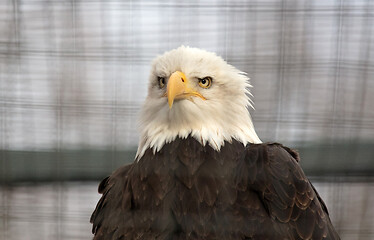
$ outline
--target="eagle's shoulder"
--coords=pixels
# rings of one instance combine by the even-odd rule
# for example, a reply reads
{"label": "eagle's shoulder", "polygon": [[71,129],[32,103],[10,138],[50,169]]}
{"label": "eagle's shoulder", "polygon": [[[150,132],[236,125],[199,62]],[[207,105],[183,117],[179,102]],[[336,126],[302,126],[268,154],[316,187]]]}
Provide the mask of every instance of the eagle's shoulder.
{"label": "eagle's shoulder", "polygon": [[278,226],[279,231],[283,231],[282,235],[298,236],[302,239],[340,239],[333,227],[329,218],[326,206],[306,176],[299,163],[299,155],[296,151],[277,143],[264,143],[262,144],[250,144],[246,149],[246,155],[245,159],[249,174],[250,188],[254,191],[258,192],[259,197],[268,213],[272,219],[273,223]]}
{"label": "eagle's shoulder", "polygon": [[110,175],[101,181],[98,188],[98,192],[103,194],[90,218],[90,222],[93,224],[92,231],[95,235],[95,239],[102,239],[111,236],[115,239],[119,238],[124,232],[121,228],[112,226],[121,226],[124,228],[131,223],[126,222],[126,213],[129,214],[129,208],[131,208],[131,191],[128,187],[128,177],[130,169],[133,167],[133,163],[119,168]]}
{"label": "eagle's shoulder", "polygon": [[268,143],[263,143],[255,144],[251,143],[247,145],[246,150],[247,156],[249,153],[249,155],[253,154],[257,157],[258,157],[260,153],[262,157],[267,157],[277,155],[278,159],[280,153],[283,158],[279,160],[289,160],[290,156],[294,161],[299,162],[300,158],[299,154],[296,150],[283,145],[283,144],[275,142],[266,142]]}

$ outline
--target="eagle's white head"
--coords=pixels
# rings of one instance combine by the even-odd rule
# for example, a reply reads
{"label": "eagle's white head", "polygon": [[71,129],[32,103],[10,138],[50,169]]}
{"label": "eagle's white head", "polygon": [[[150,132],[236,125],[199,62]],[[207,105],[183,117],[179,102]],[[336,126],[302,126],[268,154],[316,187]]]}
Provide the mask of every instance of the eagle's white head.
{"label": "eagle's white head", "polygon": [[141,134],[136,158],[140,159],[146,150],[151,147],[155,153],[160,150],[163,146],[178,137],[183,138],[191,136],[200,141],[202,145],[208,144],[218,152],[225,142],[234,139],[241,142],[245,145],[250,142],[255,143],[261,142],[256,133],[247,108],[252,106],[249,96],[251,95],[248,89],[250,87],[249,78],[242,72],[227,63],[220,57],[213,53],[199,49],[182,46],[178,48],[165,53],[154,60],[149,80],[148,95],[141,111],[140,124]]}

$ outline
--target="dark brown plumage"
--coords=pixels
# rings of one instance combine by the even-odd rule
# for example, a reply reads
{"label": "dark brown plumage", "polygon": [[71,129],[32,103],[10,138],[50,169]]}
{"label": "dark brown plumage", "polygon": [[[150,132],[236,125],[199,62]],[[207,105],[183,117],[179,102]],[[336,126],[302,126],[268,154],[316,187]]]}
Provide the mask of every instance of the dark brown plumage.
{"label": "dark brown plumage", "polygon": [[331,223],[326,206],[305,175],[298,163],[298,154],[292,150],[277,143],[243,145],[235,140],[231,143],[226,142],[218,153],[209,146],[203,146],[191,136],[186,139],[177,139],[165,145],[160,152],[154,154],[150,148],[139,161],[120,168],[100,183],[99,192],[103,194],[91,218],[95,240],[108,239],[249,239],[340,239]]}

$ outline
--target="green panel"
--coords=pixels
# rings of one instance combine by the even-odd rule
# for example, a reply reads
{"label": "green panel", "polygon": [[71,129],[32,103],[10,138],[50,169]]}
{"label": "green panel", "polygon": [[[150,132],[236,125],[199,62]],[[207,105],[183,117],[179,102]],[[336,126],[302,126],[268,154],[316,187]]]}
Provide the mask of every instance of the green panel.
{"label": "green panel", "polygon": [[0,151],[1,161],[0,182],[36,181],[54,181],[77,180],[95,180],[100,179],[109,174],[119,166],[133,161],[135,154],[135,150],[126,151],[86,150],[76,150],[78,151],[67,150],[59,152],[4,151]]}
{"label": "green panel", "polygon": [[301,164],[306,173],[314,175],[338,174],[341,175],[372,175],[374,172],[374,143],[361,143],[357,144],[347,143],[337,143],[333,144],[320,144],[310,145],[298,148],[301,158]]}
{"label": "green panel", "polygon": [[[136,149],[125,151],[95,150],[85,149],[87,150],[66,150],[58,152],[0,151],[1,161],[0,181],[4,183],[24,181],[55,181],[78,180],[98,180],[108,175],[118,167],[124,164],[131,163],[134,159]],[[319,176],[332,175],[372,175],[374,172],[374,144],[365,143],[357,144],[337,143],[333,145],[329,144],[321,144],[307,145],[296,148],[299,152],[301,157],[301,164],[305,172],[309,175]]]}

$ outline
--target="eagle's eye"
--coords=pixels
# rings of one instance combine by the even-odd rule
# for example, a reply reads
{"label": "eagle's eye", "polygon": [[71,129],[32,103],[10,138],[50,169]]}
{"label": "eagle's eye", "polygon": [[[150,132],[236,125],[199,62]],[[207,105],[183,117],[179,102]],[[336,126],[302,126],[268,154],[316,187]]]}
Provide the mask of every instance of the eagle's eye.
{"label": "eagle's eye", "polygon": [[165,84],[165,78],[163,77],[158,77],[158,82],[160,89],[164,88]]}
{"label": "eagle's eye", "polygon": [[209,88],[211,86],[212,82],[212,78],[208,76],[200,79],[199,80],[199,86],[203,88]]}

